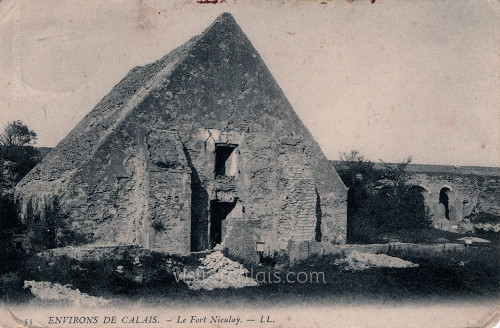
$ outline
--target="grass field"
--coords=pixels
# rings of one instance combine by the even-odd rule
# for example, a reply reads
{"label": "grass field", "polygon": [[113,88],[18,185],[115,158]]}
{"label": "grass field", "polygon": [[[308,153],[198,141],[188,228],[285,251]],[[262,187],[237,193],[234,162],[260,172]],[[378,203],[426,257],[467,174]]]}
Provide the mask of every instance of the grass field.
{"label": "grass field", "polygon": [[[240,289],[208,290],[190,290],[183,282],[177,282],[171,270],[165,266],[165,262],[174,260],[189,265],[196,264],[196,255],[189,258],[172,258],[167,255],[153,253],[140,259],[140,266],[134,265],[133,257],[108,258],[99,262],[79,261],[65,257],[49,260],[34,257],[26,260],[18,269],[0,276],[0,300],[9,303],[26,303],[34,299],[29,290],[23,289],[23,280],[48,281],[64,285],[69,284],[85,293],[110,299],[115,306],[129,301],[173,306],[185,304],[202,306],[214,302],[220,305],[239,306],[246,304],[311,304],[334,303],[338,304],[361,303],[372,303],[383,304],[404,301],[441,301],[498,299],[500,294],[500,267],[498,246],[489,246],[480,248],[471,248],[463,252],[453,251],[435,254],[425,254],[409,251],[393,251],[389,254],[418,264],[418,267],[401,269],[391,268],[372,268],[362,271],[348,271],[334,264],[338,256],[329,255],[311,258],[293,266],[247,266],[253,278],[258,278],[259,286]],[[123,266],[122,273],[115,270],[119,266]],[[292,276],[291,281],[286,281],[287,274]]]}

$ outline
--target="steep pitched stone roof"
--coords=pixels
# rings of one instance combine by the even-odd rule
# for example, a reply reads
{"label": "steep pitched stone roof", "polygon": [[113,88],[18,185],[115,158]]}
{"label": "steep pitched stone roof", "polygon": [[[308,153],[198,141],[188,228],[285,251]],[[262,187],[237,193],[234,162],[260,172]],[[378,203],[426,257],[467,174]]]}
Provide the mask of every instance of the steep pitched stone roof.
{"label": "steep pitched stone roof", "polygon": [[154,63],[133,68],[77,125],[44,159],[40,164],[23,179],[18,186],[21,187],[28,182],[37,180],[50,181],[58,180],[62,181],[70,175],[75,167],[86,160],[90,160],[103,141],[114,129],[145,97],[148,93],[164,76],[169,74],[178,63],[187,55],[188,51],[203,34],[192,39]]}
{"label": "steep pitched stone roof", "polygon": [[[79,167],[91,160],[106,140],[131,113],[141,105],[144,100],[154,92],[170,83],[176,83],[176,79],[183,74],[173,74],[186,69],[192,62],[209,61],[225,62],[230,59],[220,56],[227,56],[229,47],[236,73],[254,68],[259,70],[271,98],[280,99],[284,106],[274,106],[265,113],[258,112],[257,108],[228,115],[249,120],[259,120],[265,114],[290,122],[293,129],[297,128],[298,134],[312,140],[314,144],[312,152],[323,156],[319,147],[298,117],[255,49],[230,14],[224,13],[217,18],[203,33],[192,39],[154,63],[132,69],[58,145],[53,151],[18,184],[17,188],[25,196],[34,195],[38,198],[57,194],[72,177]],[[326,158],[317,159],[324,170],[315,171],[331,171],[316,179],[320,185],[331,179],[336,186],[346,188]],[[232,83],[229,76],[225,81],[216,83]],[[184,115],[194,115],[187,111]],[[190,75],[186,70],[183,75]],[[224,108],[226,112],[232,108]],[[221,113],[224,117],[228,113]],[[286,144],[287,140],[281,141]]]}

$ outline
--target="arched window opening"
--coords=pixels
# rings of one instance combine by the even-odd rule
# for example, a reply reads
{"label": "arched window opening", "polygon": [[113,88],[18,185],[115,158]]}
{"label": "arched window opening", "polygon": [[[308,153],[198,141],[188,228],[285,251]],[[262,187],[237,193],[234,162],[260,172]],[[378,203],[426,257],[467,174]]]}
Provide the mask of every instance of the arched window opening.
{"label": "arched window opening", "polygon": [[446,187],[444,187],[440,190],[439,199],[439,203],[442,204],[443,204],[445,212],[445,218],[449,220],[450,218],[449,198],[450,189]]}
{"label": "arched window opening", "polygon": [[427,213],[426,206],[427,208],[426,200],[429,194],[428,190],[421,186],[415,185],[410,188],[409,196],[407,200],[408,204],[405,204],[408,206],[408,210],[414,215],[416,220],[425,220]]}

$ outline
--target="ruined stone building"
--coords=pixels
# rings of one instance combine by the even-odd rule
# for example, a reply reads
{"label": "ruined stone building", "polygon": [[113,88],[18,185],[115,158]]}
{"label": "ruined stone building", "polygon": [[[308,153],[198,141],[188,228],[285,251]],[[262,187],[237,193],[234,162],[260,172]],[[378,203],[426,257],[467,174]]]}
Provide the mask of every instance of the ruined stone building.
{"label": "ruined stone building", "polygon": [[440,165],[419,165],[413,164],[408,166],[408,183],[419,190],[422,196],[426,210],[435,228],[455,232],[459,232],[465,228],[471,217],[479,215],[487,215],[500,218],[500,169],[492,167],[463,167]]}
{"label": "ruined stone building", "polygon": [[[406,184],[417,191],[421,197],[415,202],[421,204],[434,228],[454,232],[465,232],[471,229],[471,220],[476,222],[479,217],[485,218],[489,217],[488,221],[500,224],[500,168],[496,167],[462,166],[440,165],[410,164],[405,168]],[[351,187],[348,192],[348,210],[354,206],[352,199],[356,189]],[[340,161],[331,161],[338,170],[345,170],[345,165]],[[385,167],[375,162],[374,170],[381,170]]]}
{"label": "ruined stone building", "polygon": [[290,241],[318,241],[330,243],[344,243],[346,234],[346,188],[333,167],[295,112],[257,52],[230,14],[222,15],[200,35],[193,38],[154,63],[132,69],[60,143],[17,185],[17,196],[24,222],[29,226],[28,239],[32,245],[41,240],[46,246],[55,247],[73,244],[118,245],[136,245],[149,249],[177,253],[205,250],[222,243],[231,254],[244,258],[253,257],[257,243],[267,253],[285,251]]}

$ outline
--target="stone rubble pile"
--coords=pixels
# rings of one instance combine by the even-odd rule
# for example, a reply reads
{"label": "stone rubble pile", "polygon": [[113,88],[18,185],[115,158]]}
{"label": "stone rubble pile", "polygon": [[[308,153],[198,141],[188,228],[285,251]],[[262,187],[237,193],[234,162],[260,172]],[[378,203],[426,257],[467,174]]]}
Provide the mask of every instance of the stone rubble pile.
{"label": "stone rubble pile", "polygon": [[56,283],[41,281],[24,281],[24,288],[30,288],[31,293],[38,299],[52,301],[66,301],[78,306],[91,307],[95,307],[102,306],[108,303],[110,301],[100,297],[95,297],[71,288],[70,285],[63,285]]}
{"label": "stone rubble pile", "polygon": [[377,254],[363,253],[356,251],[354,251],[349,254],[343,259],[339,259],[335,260],[334,264],[337,265],[344,266],[344,269],[352,271],[360,270],[364,270],[375,267],[398,268],[407,268],[418,267],[418,264],[403,260],[399,258],[390,256],[383,254]]}
{"label": "stone rubble pile", "polygon": [[181,275],[181,279],[187,284],[190,289],[196,290],[203,289],[208,290],[228,288],[240,288],[252,286],[257,286],[258,284],[254,279],[248,276],[249,271],[241,264],[226,257],[220,251],[216,251],[200,259],[201,265],[193,270],[185,270]]}

